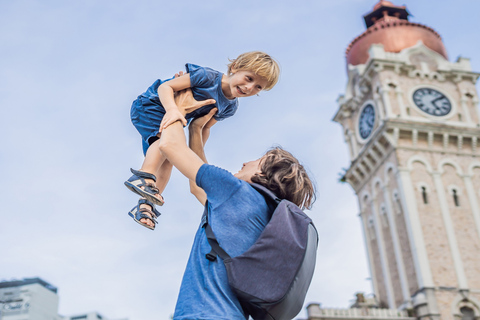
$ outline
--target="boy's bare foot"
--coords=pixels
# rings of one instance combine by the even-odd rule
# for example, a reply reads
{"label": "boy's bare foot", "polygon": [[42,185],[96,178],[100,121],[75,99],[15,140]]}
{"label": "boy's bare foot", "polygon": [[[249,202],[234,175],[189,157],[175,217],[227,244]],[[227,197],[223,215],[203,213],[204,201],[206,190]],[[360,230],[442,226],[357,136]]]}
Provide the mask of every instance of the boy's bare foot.
{"label": "boy's bare foot", "polygon": [[[140,207],[140,209],[146,209],[149,211],[144,211],[142,212],[151,218],[154,218],[154,216],[151,212],[152,208],[150,205],[145,204],[141,204]],[[146,218],[142,218],[141,217],[140,222],[149,226],[153,228],[155,227],[155,223],[151,220]]]}
{"label": "boy's bare foot", "polygon": [[154,204],[145,198],[141,198],[138,202],[139,203],[128,212],[129,216],[133,218],[135,222],[136,222],[149,229],[154,230],[157,223],[158,223],[156,219],[160,216],[160,212],[157,211]]}

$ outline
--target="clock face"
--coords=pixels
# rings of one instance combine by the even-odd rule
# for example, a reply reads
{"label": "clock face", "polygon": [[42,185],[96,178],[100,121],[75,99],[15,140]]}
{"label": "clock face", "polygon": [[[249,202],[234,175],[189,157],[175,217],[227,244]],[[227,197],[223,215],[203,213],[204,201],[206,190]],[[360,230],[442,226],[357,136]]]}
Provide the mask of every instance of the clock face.
{"label": "clock face", "polygon": [[448,114],[452,110],[452,106],[450,101],[445,95],[438,91],[430,88],[421,88],[416,90],[413,94],[413,100],[416,106],[424,112],[434,116],[444,116]]}
{"label": "clock face", "polygon": [[362,139],[367,139],[371,134],[372,133],[375,121],[375,110],[372,104],[367,104],[363,109],[360,115],[359,120],[359,132]]}

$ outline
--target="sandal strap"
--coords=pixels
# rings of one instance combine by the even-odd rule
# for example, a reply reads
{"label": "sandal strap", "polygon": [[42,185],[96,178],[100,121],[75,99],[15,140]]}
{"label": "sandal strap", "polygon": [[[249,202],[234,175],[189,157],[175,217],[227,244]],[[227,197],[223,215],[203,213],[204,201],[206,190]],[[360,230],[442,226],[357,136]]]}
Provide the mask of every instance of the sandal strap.
{"label": "sandal strap", "polygon": [[[141,178],[151,179],[152,180],[156,182],[156,176],[150,173],[145,172],[133,169],[132,167],[131,169],[130,169],[133,174]],[[141,182],[145,183],[144,181]]]}
{"label": "sandal strap", "polygon": [[130,169],[134,175],[130,177],[127,181],[128,182],[134,185],[139,188],[144,188],[143,190],[148,193],[154,196],[159,194],[160,193],[158,188],[157,188],[155,184],[146,182],[145,179],[151,179],[155,181],[156,181],[156,179],[155,175],[148,173],[143,172],[132,169]]}
{"label": "sandal strap", "polygon": [[[152,211],[146,208],[140,208],[138,211],[138,216],[142,217],[137,220],[140,220],[141,218],[145,218],[150,220],[156,224],[158,224],[158,222],[154,217],[154,215]],[[147,213],[149,214],[146,214]]]}
{"label": "sandal strap", "polygon": [[157,186],[151,183],[148,183],[144,185],[145,189],[145,190],[149,190],[150,193],[155,194],[159,194],[159,189],[156,187]]}
{"label": "sandal strap", "polygon": [[[149,212],[153,217],[154,215],[156,219],[157,218],[162,214],[160,212],[156,210],[156,208],[154,204],[145,198],[141,198],[138,202],[138,207],[140,212]],[[148,208],[140,208],[141,203],[142,204],[146,204],[148,205],[153,209],[149,210]]]}

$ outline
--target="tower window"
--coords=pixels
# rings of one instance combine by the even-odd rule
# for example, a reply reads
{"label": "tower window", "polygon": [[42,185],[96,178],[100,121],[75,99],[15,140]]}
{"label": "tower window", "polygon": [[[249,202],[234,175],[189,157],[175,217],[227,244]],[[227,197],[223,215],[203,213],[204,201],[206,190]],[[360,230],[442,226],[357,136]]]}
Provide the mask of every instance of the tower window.
{"label": "tower window", "polygon": [[383,227],[388,227],[388,221],[386,209],[385,205],[382,205],[380,208],[381,218],[380,216],[382,223]]}
{"label": "tower window", "polygon": [[453,199],[455,204],[455,206],[459,207],[460,205],[459,201],[459,197],[457,193],[457,190],[455,189],[452,190],[453,195]]}
{"label": "tower window", "polygon": [[422,186],[421,189],[423,201],[424,204],[428,204],[428,197],[426,189],[427,188]]}
{"label": "tower window", "polygon": [[402,209],[400,200],[399,196],[397,192],[395,192],[393,193],[394,203],[394,209],[397,214],[401,214],[402,213]]}
{"label": "tower window", "polygon": [[374,240],[376,239],[375,234],[375,227],[373,217],[370,216],[368,219],[368,232],[370,240]]}
{"label": "tower window", "polygon": [[461,320],[475,320],[475,317],[474,310],[468,307],[462,307],[460,310],[462,316]]}

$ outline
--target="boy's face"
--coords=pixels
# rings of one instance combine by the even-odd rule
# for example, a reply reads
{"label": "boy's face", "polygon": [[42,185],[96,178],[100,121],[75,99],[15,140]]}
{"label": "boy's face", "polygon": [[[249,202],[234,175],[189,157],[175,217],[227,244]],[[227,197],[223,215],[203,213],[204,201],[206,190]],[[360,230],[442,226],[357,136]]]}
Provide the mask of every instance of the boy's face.
{"label": "boy's face", "polygon": [[229,83],[231,92],[234,97],[247,97],[252,96],[257,94],[261,91],[268,85],[268,81],[264,78],[255,74],[254,72],[246,70],[238,70],[232,69],[232,74],[229,78]]}

